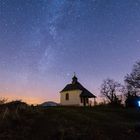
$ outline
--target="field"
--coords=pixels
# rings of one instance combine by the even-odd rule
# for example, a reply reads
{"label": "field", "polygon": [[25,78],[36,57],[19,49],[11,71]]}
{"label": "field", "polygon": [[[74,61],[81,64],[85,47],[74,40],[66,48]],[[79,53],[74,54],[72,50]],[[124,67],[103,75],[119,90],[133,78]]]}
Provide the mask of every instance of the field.
{"label": "field", "polygon": [[8,110],[3,117],[4,111],[1,111],[0,118],[0,140],[132,140],[136,140],[140,139],[140,110],[138,109],[113,108],[110,107],[96,106],[98,107],[85,107],[87,108],[79,107],[52,107],[45,109],[37,107],[29,107],[23,110]]}

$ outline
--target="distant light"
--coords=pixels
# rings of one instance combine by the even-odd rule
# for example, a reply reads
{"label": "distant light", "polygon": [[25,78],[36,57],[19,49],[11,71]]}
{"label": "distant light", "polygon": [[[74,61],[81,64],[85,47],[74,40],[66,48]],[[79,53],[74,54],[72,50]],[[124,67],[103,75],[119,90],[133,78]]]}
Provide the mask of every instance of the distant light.
{"label": "distant light", "polygon": [[140,108],[140,101],[138,101],[138,105]]}

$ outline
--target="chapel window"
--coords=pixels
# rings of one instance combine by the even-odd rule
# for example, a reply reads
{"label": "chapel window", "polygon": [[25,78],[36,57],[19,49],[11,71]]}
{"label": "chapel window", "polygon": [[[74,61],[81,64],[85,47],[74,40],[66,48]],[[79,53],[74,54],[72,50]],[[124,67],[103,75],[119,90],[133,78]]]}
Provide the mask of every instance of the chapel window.
{"label": "chapel window", "polygon": [[69,100],[69,93],[66,93],[65,99],[68,100]]}

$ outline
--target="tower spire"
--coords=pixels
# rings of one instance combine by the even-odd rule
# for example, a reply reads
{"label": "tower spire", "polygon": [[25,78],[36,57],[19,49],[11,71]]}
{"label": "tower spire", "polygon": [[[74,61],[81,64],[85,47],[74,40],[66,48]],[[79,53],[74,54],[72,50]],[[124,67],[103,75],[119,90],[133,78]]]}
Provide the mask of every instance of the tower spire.
{"label": "tower spire", "polygon": [[73,84],[77,83],[78,79],[76,76],[76,73],[74,71],[74,75],[72,79],[72,84]]}

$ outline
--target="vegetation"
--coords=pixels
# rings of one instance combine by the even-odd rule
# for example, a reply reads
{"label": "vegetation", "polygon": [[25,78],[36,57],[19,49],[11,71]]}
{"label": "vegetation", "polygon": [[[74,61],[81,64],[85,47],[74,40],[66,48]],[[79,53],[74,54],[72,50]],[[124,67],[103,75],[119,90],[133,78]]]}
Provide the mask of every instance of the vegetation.
{"label": "vegetation", "polygon": [[103,84],[101,86],[101,92],[100,90],[101,95],[105,97],[109,104],[115,106],[121,105],[121,99],[118,98],[118,95],[121,95],[126,97],[125,103],[127,107],[137,107],[139,106],[138,102],[140,101],[140,70],[140,61],[139,61],[134,64],[134,65],[131,73],[126,75],[124,80],[125,84],[124,86],[110,78],[103,81]]}
{"label": "vegetation", "polygon": [[0,99],[0,105],[5,104],[7,101],[7,99],[2,97]]}
{"label": "vegetation", "polygon": [[120,105],[121,101],[117,96],[117,94],[121,91],[122,87],[121,84],[120,84],[112,79],[108,79],[104,80],[102,85],[101,86],[101,95],[102,95],[108,100],[109,104],[113,105],[117,106],[115,105]]}
{"label": "vegetation", "polygon": [[139,98],[140,92],[140,61],[139,61],[135,63],[133,67],[132,71],[129,75],[128,73],[126,77],[125,75],[126,91],[125,89],[126,97],[126,106],[129,107],[134,107],[139,106],[138,103],[139,100],[140,102],[140,96]]}
{"label": "vegetation", "polygon": [[26,106],[26,108],[15,109],[9,109],[4,116],[5,110],[1,111],[0,116],[0,140],[58,140],[84,140],[86,139],[91,140],[95,139],[96,140],[120,140],[124,139],[128,140],[140,138],[139,122],[140,114],[140,110],[132,109],[118,108],[114,108],[106,106],[84,107],[86,108],[80,107],[51,107],[46,109],[36,106],[37,107],[31,106]]}
{"label": "vegetation", "polygon": [[129,91],[131,88],[131,90],[136,92],[131,92],[137,94],[140,90],[140,61],[138,62],[135,63],[137,64],[134,64],[132,71],[129,75],[128,73],[127,76],[125,78],[125,83],[126,81],[128,88],[129,86]]}

